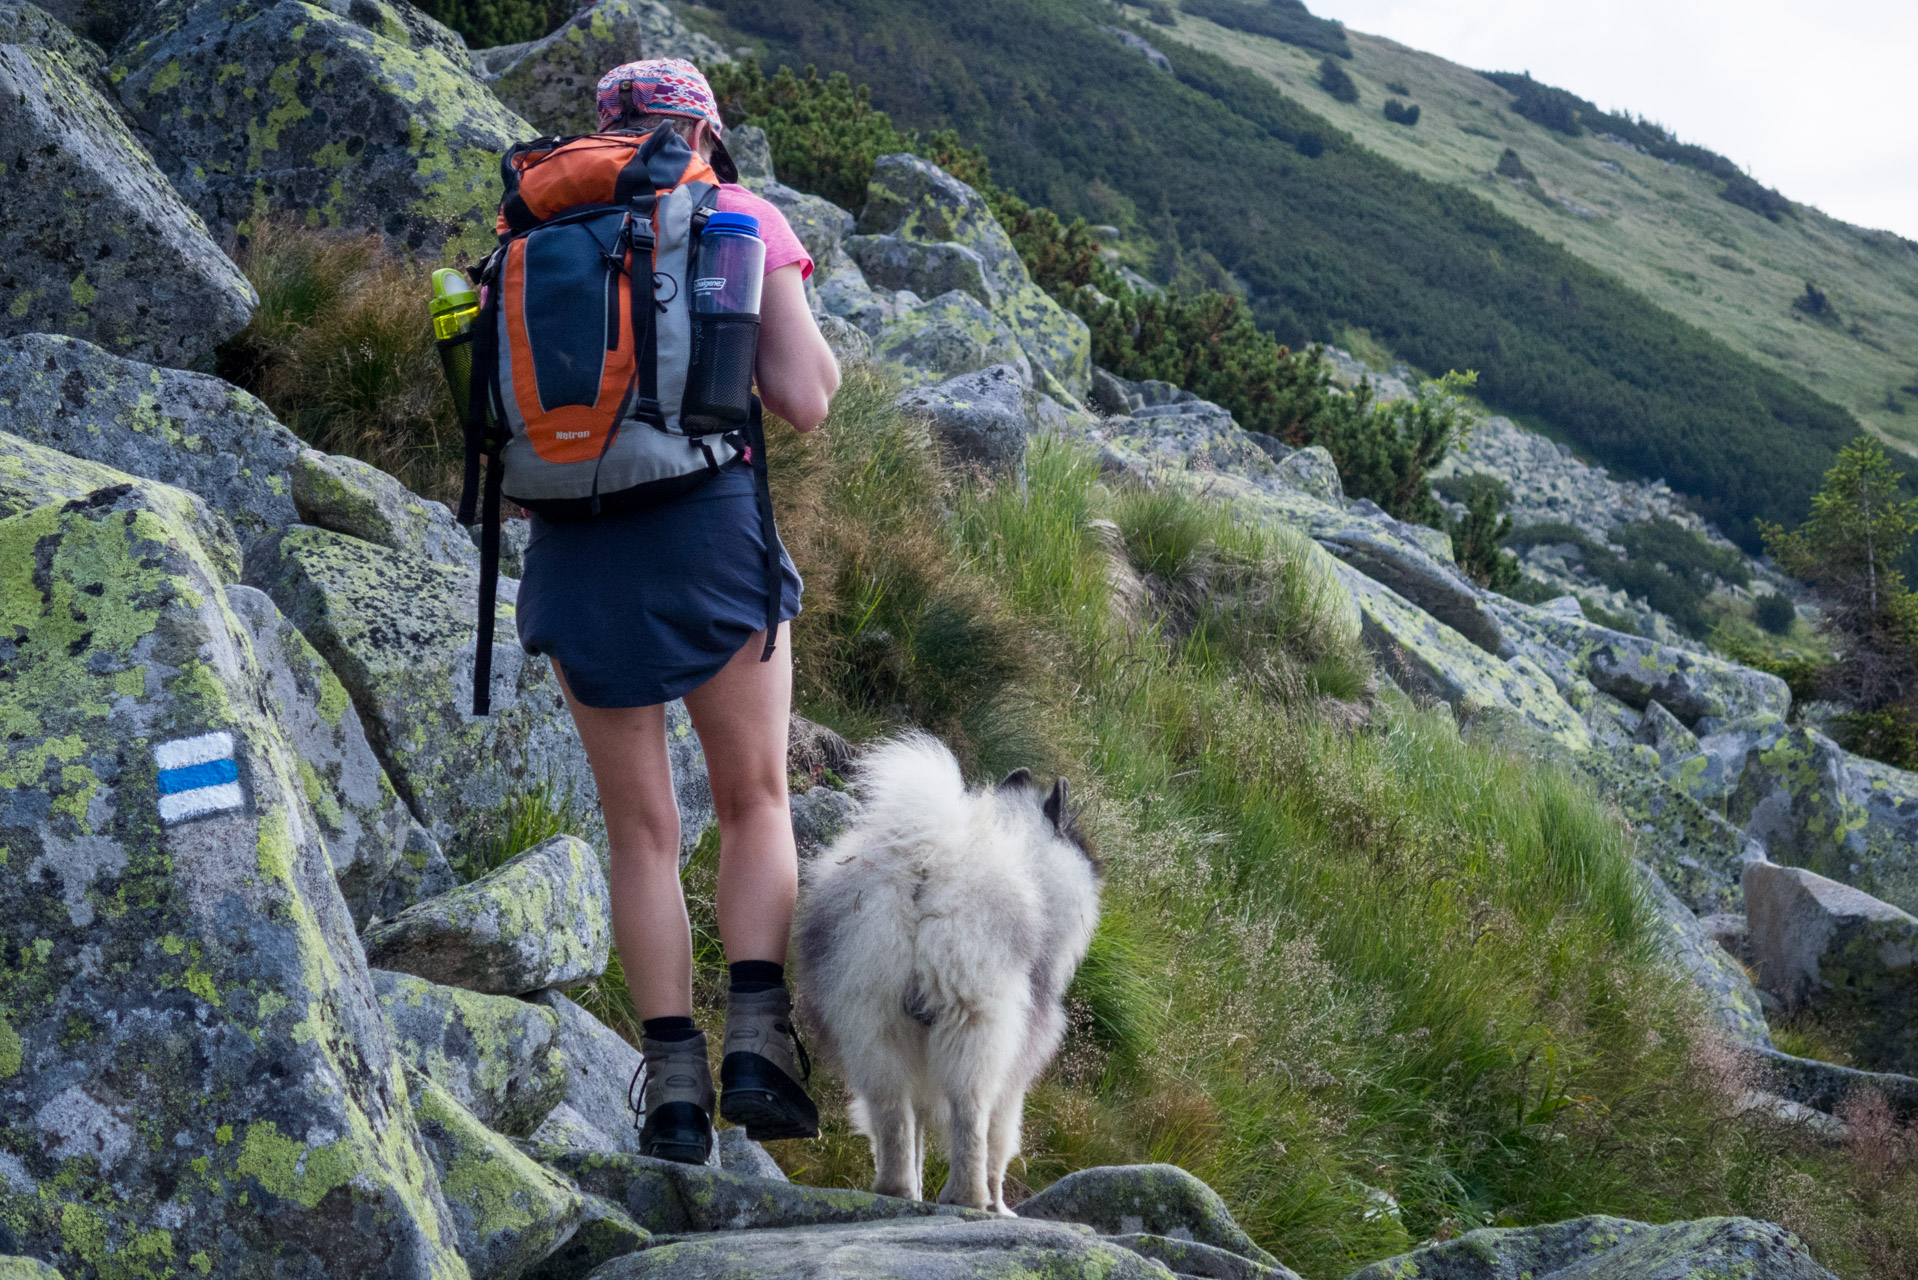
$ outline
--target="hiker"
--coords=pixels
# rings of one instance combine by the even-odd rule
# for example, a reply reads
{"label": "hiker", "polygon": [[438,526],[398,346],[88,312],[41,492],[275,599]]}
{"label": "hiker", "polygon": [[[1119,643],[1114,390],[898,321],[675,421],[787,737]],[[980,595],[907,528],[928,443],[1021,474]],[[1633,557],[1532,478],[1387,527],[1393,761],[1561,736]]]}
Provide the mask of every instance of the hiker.
{"label": "hiker", "polygon": [[[642,1150],[659,1158],[702,1164],[710,1152],[714,1098],[705,1035],[692,1020],[692,948],[679,876],[680,828],[667,752],[665,702],[683,697],[706,760],[720,833],[718,916],[730,977],[718,1113],[757,1140],[817,1136],[817,1112],[803,1085],[810,1068],[793,1032],[784,965],[797,890],[797,861],[785,785],[791,689],[790,620],[799,613],[802,584],[773,529],[764,484],[763,436],[748,434],[696,438],[712,473],[688,476],[685,492],[621,509],[602,508],[597,487],[590,518],[546,519],[535,507],[516,609],[523,649],[551,659],[593,770],[610,845],[613,935],[643,1029],[644,1072],[637,1080]],[[717,229],[729,213],[751,215],[766,249],[754,376],[764,407],[804,433],[821,424],[840,379],[837,362],[811,315],[802,285],[814,265],[778,208],[739,186],[714,94],[698,68],[681,59],[654,59],[617,66],[597,84],[601,134],[652,135],[627,168],[686,164],[679,185],[718,182],[716,205],[703,210]],[[579,456],[606,462],[611,445],[686,449],[687,438],[615,421],[607,442]],[[663,316],[678,286],[661,284],[667,233],[657,213],[660,239],[651,285]],[[587,296],[555,308],[599,325],[598,286]],[[638,219],[645,245],[625,273],[640,290],[653,233]],[[632,328],[649,324],[652,308],[634,301]],[[507,444],[507,498],[515,499],[512,445]],[[658,378],[667,379],[668,342],[661,338]],[[502,232],[517,198],[509,180]]]}

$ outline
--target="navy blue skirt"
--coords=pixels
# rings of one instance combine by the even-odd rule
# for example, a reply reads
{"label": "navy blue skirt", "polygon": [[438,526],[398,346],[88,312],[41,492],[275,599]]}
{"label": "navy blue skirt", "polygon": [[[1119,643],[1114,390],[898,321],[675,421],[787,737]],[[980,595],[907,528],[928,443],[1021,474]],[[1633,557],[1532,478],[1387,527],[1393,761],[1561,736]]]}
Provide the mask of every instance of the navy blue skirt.
{"label": "navy blue skirt", "polygon": [[[647,706],[678,698],[712,678],[764,625],[766,614],[765,553],[751,467],[735,462],[702,486],[664,505],[577,522],[555,523],[533,517],[516,611],[520,642],[528,653],[556,658],[575,697],[596,709]],[[782,621],[798,616],[803,585],[782,545]]]}

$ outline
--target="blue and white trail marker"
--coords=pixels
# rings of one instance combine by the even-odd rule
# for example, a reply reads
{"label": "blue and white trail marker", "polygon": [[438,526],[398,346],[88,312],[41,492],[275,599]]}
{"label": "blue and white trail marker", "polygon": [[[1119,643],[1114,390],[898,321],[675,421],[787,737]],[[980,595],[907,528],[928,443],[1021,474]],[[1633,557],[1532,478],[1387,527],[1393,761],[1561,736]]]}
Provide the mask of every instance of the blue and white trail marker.
{"label": "blue and white trail marker", "polygon": [[153,749],[158,770],[159,814],[166,825],[243,806],[244,799],[238,776],[233,734],[221,731],[163,743]]}

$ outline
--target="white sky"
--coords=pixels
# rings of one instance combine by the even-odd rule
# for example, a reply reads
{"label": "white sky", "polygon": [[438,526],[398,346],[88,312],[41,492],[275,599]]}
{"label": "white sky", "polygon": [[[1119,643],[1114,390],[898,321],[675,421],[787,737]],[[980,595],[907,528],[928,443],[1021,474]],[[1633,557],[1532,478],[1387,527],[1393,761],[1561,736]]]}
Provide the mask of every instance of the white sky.
{"label": "white sky", "polygon": [[1688,141],[1710,147],[1745,167],[1762,183],[1847,222],[1918,236],[1918,0],[1457,0],[1306,0],[1312,12],[1480,70],[1521,71],[1586,98],[1601,108],[1651,117]]}

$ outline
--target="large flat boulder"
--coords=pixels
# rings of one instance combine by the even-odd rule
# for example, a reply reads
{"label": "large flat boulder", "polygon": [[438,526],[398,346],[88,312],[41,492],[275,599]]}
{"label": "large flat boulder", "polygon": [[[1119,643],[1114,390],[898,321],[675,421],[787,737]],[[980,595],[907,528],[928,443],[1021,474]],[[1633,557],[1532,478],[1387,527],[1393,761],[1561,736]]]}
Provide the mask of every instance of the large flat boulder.
{"label": "large flat boulder", "polygon": [[1761,1277],[1765,1280],[1833,1280],[1797,1237],[1783,1227],[1747,1218],[1720,1217],[1653,1225],[1595,1215],[1538,1227],[1479,1230],[1359,1269],[1348,1280],[1547,1280],[1596,1280],[1600,1277],[1629,1277],[1633,1280],[1701,1280],[1705,1277]]}
{"label": "large flat boulder", "polygon": [[461,39],[410,4],[370,0],[327,6],[291,0],[235,0],[225,4],[174,0],[155,6],[116,51],[113,73],[123,105],[154,140],[154,155],[175,186],[218,236],[245,234],[256,219],[274,210],[298,210],[310,224],[376,230],[427,259],[476,259],[493,247],[501,152],[536,131],[497,100],[473,74]]}
{"label": "large flat boulder", "polygon": [[0,1212],[15,1245],[77,1276],[161,1267],[199,1256],[213,1275],[268,1272],[330,1278],[399,1273],[456,1280],[466,1272],[444,1247],[454,1225],[412,1118],[406,1087],[269,683],[222,589],[218,565],[238,555],[203,544],[199,500],[177,489],[132,480],[0,520],[0,657],[9,677],[0,686],[1,909],[9,945],[0,969],[0,1150],[7,1157]]}
{"label": "large flat boulder", "polygon": [[376,969],[371,972],[377,996],[399,1052],[406,1063],[444,1089],[488,1128],[509,1136],[525,1136],[535,1131],[562,1098],[567,1074],[567,1062],[555,1044],[559,1021],[551,1011],[516,999],[441,985],[402,973]]}
{"label": "large flat boulder", "polygon": [[193,492],[228,519],[244,545],[298,520],[286,475],[304,446],[257,398],[215,377],[123,358],[83,339],[51,334],[29,334],[0,339],[0,428],[34,443]]}
{"label": "large flat boulder", "polygon": [[514,1280],[563,1245],[578,1225],[584,1206],[578,1190],[519,1151],[510,1141],[484,1126],[449,1093],[424,1074],[407,1071],[411,1105],[422,1140],[445,1193],[454,1229],[447,1234],[473,1280]]}
{"label": "large flat boulder", "polygon": [[668,1280],[696,1276],[703,1280],[763,1280],[767,1277],[909,1277],[913,1280],[972,1280],[985,1276],[1024,1280],[1077,1280],[1095,1275],[1103,1280],[1165,1280],[1170,1274],[1163,1266],[1123,1247],[1097,1239],[1089,1231],[1064,1224],[1005,1219],[974,1221],[932,1219],[820,1230],[814,1229],[729,1231],[662,1242],[611,1261],[593,1273],[597,1280]]}
{"label": "large flat boulder", "polygon": [[1811,1007],[1822,1011],[1851,1043],[1859,1066],[1876,1070],[1918,1075],[1918,917],[1851,887],[1800,868],[1753,862],[1744,869],[1747,920],[1758,983],[1792,1009]]}
{"label": "large flat boulder", "polygon": [[363,940],[370,963],[444,984],[492,994],[514,995],[589,982],[605,970],[611,947],[610,900],[597,853],[582,841],[562,834],[522,853],[481,878],[420,903],[368,930]]}
{"label": "large flat boulder", "polygon": [[251,640],[254,654],[268,681],[338,883],[357,928],[453,886],[452,872],[436,843],[410,815],[372,751],[349,695],[319,654],[264,593],[241,584],[227,587],[227,600]]}
{"label": "large flat boulder", "polygon": [[[884,237],[918,246],[949,246],[966,252],[978,264],[979,285],[989,296],[977,299],[1011,329],[1036,371],[1035,384],[1051,393],[1057,387],[1068,400],[1084,396],[1091,386],[1090,335],[1087,326],[1034,283],[1007,234],[978,192],[923,158],[903,153],[878,157],[856,228],[861,236]],[[881,273],[912,272],[913,255],[882,244],[864,242],[872,247],[853,251],[863,268],[869,258]],[[936,273],[963,271],[953,249],[937,248],[926,253],[923,267]]]}
{"label": "large flat boulder", "polygon": [[252,287],[83,71],[49,48],[0,43],[0,218],[7,231],[7,262],[0,279],[0,336],[49,331],[87,338],[117,353],[168,365],[192,366],[210,357],[215,346],[245,326],[259,300]]}
{"label": "large flat boulder", "polygon": [[545,135],[572,135],[597,132],[596,87],[600,77],[607,69],[641,59],[682,58],[704,66],[728,60],[726,53],[712,38],[689,30],[666,4],[655,0],[604,0],[583,9],[544,37],[530,42],[478,51],[471,55],[474,69],[505,105]]}

